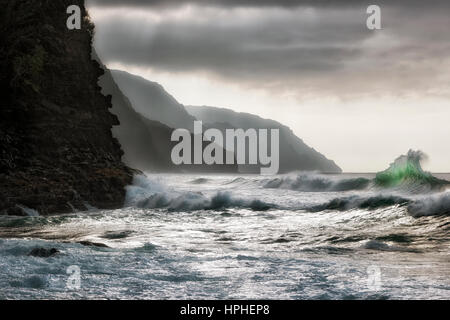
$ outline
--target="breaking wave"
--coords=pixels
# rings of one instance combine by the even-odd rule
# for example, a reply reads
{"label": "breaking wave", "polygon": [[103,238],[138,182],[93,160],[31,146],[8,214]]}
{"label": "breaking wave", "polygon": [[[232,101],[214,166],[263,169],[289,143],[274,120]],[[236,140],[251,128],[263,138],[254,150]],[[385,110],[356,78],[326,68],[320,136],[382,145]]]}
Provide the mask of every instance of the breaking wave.
{"label": "breaking wave", "polygon": [[229,208],[247,208],[256,211],[266,211],[277,206],[257,199],[243,199],[235,197],[229,192],[219,192],[212,196],[207,196],[200,192],[181,192],[169,189],[158,182],[153,182],[145,176],[140,175],[135,177],[133,186],[127,187],[126,205],[141,208],[155,209],[164,208],[173,211],[219,210]]}
{"label": "breaking wave", "polygon": [[366,189],[370,183],[370,179],[362,178],[351,178],[343,179],[310,173],[301,173],[294,177],[290,176],[286,176],[281,178],[275,178],[265,182],[263,186],[265,188],[273,188],[286,189],[307,192],[341,191],[360,190]]}
{"label": "breaking wave", "polygon": [[441,190],[446,186],[450,184],[450,182],[436,178],[430,173],[423,170],[420,162],[428,157],[421,151],[417,151],[409,150],[407,154],[399,157],[391,164],[387,170],[378,173],[374,180],[374,184],[379,187],[386,188],[401,188],[407,191],[414,192],[421,192]]}
{"label": "breaking wave", "polygon": [[450,215],[450,193],[446,193],[442,194],[428,197],[413,201],[408,205],[407,209],[408,213],[415,217],[437,215]]}
{"label": "breaking wave", "polygon": [[314,212],[318,212],[328,210],[346,211],[353,209],[368,209],[370,210],[397,205],[404,205],[409,204],[410,200],[399,196],[391,195],[379,195],[364,197],[358,196],[353,196],[339,198],[336,198],[328,202],[308,208],[308,211]]}
{"label": "breaking wave", "polygon": [[210,198],[201,193],[193,192],[186,192],[178,195],[170,195],[162,193],[157,193],[137,202],[136,206],[140,208],[166,208],[171,211],[184,211],[207,210],[219,210],[229,208],[247,208],[256,211],[264,211],[275,207],[275,205],[269,204],[257,199],[251,200],[242,199],[233,197],[230,192],[219,192]]}
{"label": "breaking wave", "polygon": [[[269,203],[257,198],[250,199],[238,197],[229,191],[220,191],[214,194],[190,191],[175,190],[156,180],[150,179],[143,175],[136,175],[134,179],[133,185],[127,187],[126,201],[125,206],[150,209],[165,209],[169,211],[178,211],[182,212],[204,210],[221,210],[229,208],[242,208],[257,211],[264,211],[272,209],[297,210],[304,210],[309,212],[336,211],[346,211],[356,209],[372,210],[394,206],[406,207],[405,212],[415,217],[438,215],[450,215],[450,196],[449,192],[420,197],[399,192],[393,193],[382,193],[366,192],[339,197],[314,205],[303,203],[285,204]],[[330,178],[319,179],[320,175],[302,174],[294,180],[290,181],[285,178],[276,178],[264,182],[264,188],[280,188],[288,186],[310,191],[322,189],[333,190],[352,190],[366,186],[369,180],[349,179],[334,180]]]}
{"label": "breaking wave", "polygon": [[449,181],[436,178],[430,173],[424,171],[421,166],[421,161],[426,159],[426,155],[420,151],[409,150],[407,154],[399,157],[391,164],[387,170],[378,173],[374,179],[369,179],[360,177],[356,178],[343,178],[312,173],[302,173],[295,175],[289,175],[263,181],[263,188],[282,189],[286,189],[304,192],[333,192],[354,191],[370,189],[376,190],[385,189],[391,189],[409,193],[421,193],[435,191],[442,191],[445,187],[450,185]]}
{"label": "breaking wave", "polygon": [[410,198],[397,195],[384,195],[360,196],[356,195],[352,196],[336,198],[325,203],[306,208],[307,211],[314,212],[319,212],[329,210],[342,211],[346,211],[354,209],[362,209],[373,210],[397,205],[401,207],[406,206],[406,210],[408,214],[414,217],[431,216],[450,215],[450,193],[444,193],[418,198]]}

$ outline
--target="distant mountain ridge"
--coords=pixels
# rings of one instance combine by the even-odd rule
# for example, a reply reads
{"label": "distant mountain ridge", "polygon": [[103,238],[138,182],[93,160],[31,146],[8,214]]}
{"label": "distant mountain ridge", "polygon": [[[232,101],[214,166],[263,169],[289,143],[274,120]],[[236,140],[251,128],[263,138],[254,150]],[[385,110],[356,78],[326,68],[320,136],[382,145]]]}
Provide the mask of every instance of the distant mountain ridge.
{"label": "distant mountain ridge", "polygon": [[[214,172],[227,173],[237,173],[238,169],[236,165],[192,165],[187,164],[176,165],[172,162],[171,155],[172,148],[178,143],[171,141],[171,135],[174,129],[166,124],[157,120],[163,120],[172,124],[175,122],[169,120],[183,119],[183,117],[174,118],[166,117],[150,116],[156,114],[153,112],[149,113],[148,110],[138,109],[136,111],[131,102],[122,92],[112,74],[112,72],[102,65],[106,73],[99,78],[98,84],[102,89],[102,93],[110,98],[112,106],[111,111],[119,120],[120,124],[112,127],[113,136],[118,140],[121,145],[124,152],[122,159],[128,166],[144,171],[160,172],[195,173],[210,173]],[[192,122],[196,119],[184,111],[184,106],[178,106],[174,99],[168,95],[164,97],[173,104],[171,110],[175,107],[174,115],[179,115],[180,111],[186,120],[186,116]],[[101,62],[94,52],[92,57],[101,64]],[[155,84],[155,88],[157,91],[159,85]],[[138,107],[142,105],[137,104]]]}
{"label": "distant mountain ridge", "polygon": [[[280,173],[283,173],[297,170],[308,171],[320,171],[326,173],[338,173],[342,172],[341,168],[333,161],[328,159],[313,148],[306,145],[303,140],[297,137],[290,128],[274,120],[262,118],[256,115],[242,112],[236,112],[230,109],[205,106],[185,106],[187,111],[208,126],[217,128],[223,131],[227,129],[241,128],[245,130],[252,128],[259,129],[279,129],[280,135]],[[259,166],[247,166],[240,168],[246,172],[255,172],[259,170]]]}
{"label": "distant mountain ridge", "polygon": [[182,104],[181,104],[159,84],[155,82],[149,81],[141,77],[130,74],[124,71],[116,70],[111,70],[113,78],[129,100],[135,110],[146,118],[160,122],[172,128],[185,128],[193,132],[193,124],[196,119],[188,113]]}
{"label": "distant mountain ridge", "polygon": [[[216,128],[221,130],[241,128],[245,130],[251,128],[280,129],[280,173],[299,170],[310,171],[319,171],[329,173],[339,173],[343,171],[334,162],[308,146],[287,127],[276,121],[262,118],[256,115],[245,113],[238,113],[228,109],[212,107],[201,107],[185,106],[180,103],[159,84],[126,72],[117,70],[111,70],[111,74],[124,95],[128,97],[134,109],[148,119],[154,120],[172,128],[185,128],[193,132],[193,124],[195,120],[202,120],[205,128]],[[239,165],[239,172],[252,173],[259,172],[260,165]]]}

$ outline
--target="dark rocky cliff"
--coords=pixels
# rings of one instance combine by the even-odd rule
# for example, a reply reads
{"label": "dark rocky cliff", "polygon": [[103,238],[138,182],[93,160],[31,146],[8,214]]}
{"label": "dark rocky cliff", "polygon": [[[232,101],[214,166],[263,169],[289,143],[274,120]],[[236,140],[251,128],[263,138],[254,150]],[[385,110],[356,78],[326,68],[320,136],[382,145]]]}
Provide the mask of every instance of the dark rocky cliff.
{"label": "dark rocky cliff", "polygon": [[[112,126],[118,124],[118,119],[109,112],[111,100],[102,95],[97,82],[103,71],[96,62],[91,59],[91,44],[94,26],[88,21],[82,0],[0,0],[0,84],[3,92],[0,96],[0,214],[23,214],[22,206],[35,209],[44,214],[69,212],[75,209],[86,209],[86,203],[99,208],[113,208],[122,206],[125,194],[124,187],[131,182],[131,170],[121,162],[123,151],[111,132]],[[71,4],[80,5],[84,18],[81,30],[70,31],[66,28],[67,8]]]}
{"label": "dark rocky cliff", "polygon": [[[119,117],[121,125],[114,128],[113,132],[123,146],[125,153],[124,159],[126,163],[134,168],[145,171],[150,170],[160,172],[201,173],[238,173],[238,166],[234,164],[212,165],[200,164],[202,165],[189,164],[173,165],[171,158],[171,151],[178,142],[171,141],[171,134],[175,128],[184,128],[193,131],[193,124],[197,119],[188,113],[182,104],[178,103],[161,85],[123,71],[113,70],[107,70],[99,83],[103,89],[103,93],[112,95],[113,107],[112,112]],[[204,149],[210,142],[203,142]]]}
{"label": "dark rocky cliff", "polygon": [[[155,126],[145,123],[145,119],[133,109],[128,99],[122,92],[115,82],[110,71],[103,64],[102,67],[105,71],[105,74],[99,78],[99,84],[102,89],[102,94],[112,96],[112,106],[111,113],[115,114],[119,119],[120,125],[113,127],[112,132],[114,137],[117,138],[122,147],[124,154],[122,160],[125,164],[143,171],[168,171],[171,167],[170,151],[168,141],[170,141],[170,135],[172,131],[169,127],[165,129],[163,125]],[[158,130],[163,130],[164,134],[169,136],[168,140],[164,140],[162,143],[154,139],[158,136]]]}

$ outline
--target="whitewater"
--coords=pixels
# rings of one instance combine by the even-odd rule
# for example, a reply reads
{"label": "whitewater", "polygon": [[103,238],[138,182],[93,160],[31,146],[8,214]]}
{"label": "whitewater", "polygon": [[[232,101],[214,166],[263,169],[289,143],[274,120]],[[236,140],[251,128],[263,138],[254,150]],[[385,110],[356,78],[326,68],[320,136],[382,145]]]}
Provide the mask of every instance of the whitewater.
{"label": "whitewater", "polygon": [[[94,298],[125,299],[358,299],[450,299],[449,243],[450,209],[449,192],[443,191],[427,195],[395,190],[381,190],[369,185],[374,175],[323,175],[307,173],[296,173],[278,177],[215,175],[138,175],[127,191],[127,203],[123,209],[103,211],[95,210],[59,216],[0,217],[0,299]],[[81,287],[75,290],[67,289],[67,267],[78,266],[81,272]],[[47,258],[29,256],[30,251],[36,247],[57,249],[60,253]],[[373,268],[379,271],[379,286],[371,286]],[[82,241],[108,246],[82,245]]]}
{"label": "whitewater", "polygon": [[[116,210],[95,210],[57,216],[43,217],[31,212],[29,217],[0,217],[0,299],[218,299],[450,299],[449,231],[450,227],[450,193],[446,188],[419,192],[409,184],[401,187],[381,188],[372,174],[358,175],[352,174],[330,175],[299,172],[272,177],[249,175],[214,175],[144,174],[135,176],[133,185],[127,188],[127,198],[124,208]],[[75,289],[67,287],[69,266],[78,266],[81,276],[80,287]],[[36,248],[57,249],[58,253],[47,258],[31,256],[30,252]],[[450,175],[440,175],[439,179],[450,179]]]}

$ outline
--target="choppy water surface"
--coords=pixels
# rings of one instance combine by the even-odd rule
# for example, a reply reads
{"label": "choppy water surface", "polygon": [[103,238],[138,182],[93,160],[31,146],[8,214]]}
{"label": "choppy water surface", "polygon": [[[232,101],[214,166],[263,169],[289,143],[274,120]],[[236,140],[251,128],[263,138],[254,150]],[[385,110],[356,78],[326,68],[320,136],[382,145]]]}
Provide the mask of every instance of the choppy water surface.
{"label": "choppy water surface", "polygon": [[[298,173],[279,177],[237,176],[152,175],[136,177],[134,186],[129,187],[126,207],[119,210],[90,212],[51,217],[0,217],[0,298],[17,299],[46,298],[226,299],[450,299],[450,215],[450,196],[447,190],[433,191],[414,188],[381,189],[371,184],[372,175],[348,175],[330,176]],[[80,289],[67,287],[67,267],[76,265],[81,271]],[[56,248],[61,252],[47,259],[28,255],[35,247]],[[81,245],[80,240],[108,245],[104,247]]]}

